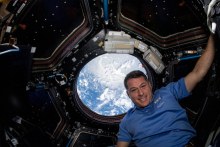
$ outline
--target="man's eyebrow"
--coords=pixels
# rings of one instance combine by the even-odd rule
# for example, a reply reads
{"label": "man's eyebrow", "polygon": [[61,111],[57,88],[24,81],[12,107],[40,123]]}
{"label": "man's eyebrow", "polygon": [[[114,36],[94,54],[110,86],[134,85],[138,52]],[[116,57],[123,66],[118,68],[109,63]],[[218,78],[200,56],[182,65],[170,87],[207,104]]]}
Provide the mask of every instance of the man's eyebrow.
{"label": "man's eyebrow", "polygon": [[130,90],[135,89],[137,88],[135,87],[131,87]]}
{"label": "man's eyebrow", "polygon": [[142,83],[141,84],[141,85],[146,84],[147,84],[147,81],[146,81]]}
{"label": "man's eyebrow", "polygon": [[144,82],[140,85],[144,85],[142,84],[146,85],[148,83]]}

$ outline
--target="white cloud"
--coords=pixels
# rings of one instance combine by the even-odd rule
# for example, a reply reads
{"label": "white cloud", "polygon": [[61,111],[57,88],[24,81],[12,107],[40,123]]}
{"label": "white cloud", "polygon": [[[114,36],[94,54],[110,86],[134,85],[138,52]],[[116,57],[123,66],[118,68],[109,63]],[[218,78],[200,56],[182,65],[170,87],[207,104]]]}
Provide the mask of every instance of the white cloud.
{"label": "white cloud", "polygon": [[87,106],[89,107],[92,106],[92,102],[89,100],[85,101],[87,102]]}
{"label": "white cloud", "polygon": [[[120,86],[122,85],[123,81],[124,78],[127,73],[135,69],[137,69],[139,68],[143,70],[143,68],[141,67],[139,67],[139,62],[140,63],[137,58],[135,58],[130,55],[124,54],[120,55],[116,54],[105,54],[103,55],[98,57],[89,62],[85,68],[85,72],[89,73],[96,76],[96,78],[97,82],[104,86],[108,87],[112,89],[116,89]],[[130,58],[133,58],[131,61]]]}
{"label": "white cloud", "polygon": [[130,109],[132,106],[132,100],[131,102],[130,98],[128,98],[126,91],[125,89],[119,98],[115,100],[114,104],[116,105],[114,106],[117,106],[121,108],[126,111]]}
{"label": "white cloud", "polygon": [[84,82],[85,87],[88,87],[88,81],[85,79],[83,79],[83,84]]}
{"label": "white cloud", "polygon": [[103,93],[102,93],[100,97],[99,97],[96,99],[100,101],[98,105],[97,103],[97,107],[93,110],[95,111],[99,111],[103,106],[107,104],[111,101],[112,101],[113,98],[114,100],[114,94],[115,96],[114,91],[110,90],[107,88],[106,88]]}
{"label": "white cloud", "polygon": [[119,112],[115,107],[114,109],[110,111],[110,115],[115,115],[119,114]]}

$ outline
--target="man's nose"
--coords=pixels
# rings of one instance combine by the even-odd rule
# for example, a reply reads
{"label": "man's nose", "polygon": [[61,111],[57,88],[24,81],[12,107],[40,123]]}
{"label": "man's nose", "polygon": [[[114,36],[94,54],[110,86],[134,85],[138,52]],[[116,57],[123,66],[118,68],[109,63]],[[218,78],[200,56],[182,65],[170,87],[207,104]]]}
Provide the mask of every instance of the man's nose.
{"label": "man's nose", "polygon": [[138,89],[138,95],[142,96],[143,94],[143,93],[142,89]]}

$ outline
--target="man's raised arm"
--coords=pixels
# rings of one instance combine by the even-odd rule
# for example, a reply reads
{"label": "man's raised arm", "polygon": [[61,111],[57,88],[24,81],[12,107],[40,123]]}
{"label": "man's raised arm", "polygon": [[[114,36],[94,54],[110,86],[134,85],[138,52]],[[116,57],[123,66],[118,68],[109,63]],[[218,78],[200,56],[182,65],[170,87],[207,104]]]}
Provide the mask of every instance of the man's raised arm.
{"label": "man's raised arm", "polygon": [[192,72],[189,73],[185,78],[185,84],[187,89],[190,94],[192,90],[193,90],[197,83],[201,81],[207,73],[211,65],[214,58],[215,50],[214,44],[215,40],[215,36],[211,34],[208,41],[206,48],[204,52],[197,62]]}

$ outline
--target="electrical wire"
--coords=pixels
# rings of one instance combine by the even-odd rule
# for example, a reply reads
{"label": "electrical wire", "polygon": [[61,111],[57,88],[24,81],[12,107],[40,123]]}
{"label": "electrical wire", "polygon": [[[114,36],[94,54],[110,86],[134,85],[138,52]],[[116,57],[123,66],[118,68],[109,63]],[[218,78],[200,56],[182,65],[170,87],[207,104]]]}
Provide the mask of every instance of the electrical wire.
{"label": "electrical wire", "polygon": [[104,12],[104,17],[105,23],[107,26],[108,22],[108,0],[103,0]]}
{"label": "electrical wire", "polygon": [[33,126],[35,126],[35,125],[27,121],[22,118],[22,122],[23,121]]}
{"label": "electrical wire", "polygon": [[36,86],[37,90],[38,88],[42,88],[46,86],[44,85],[38,85]]}
{"label": "electrical wire", "polygon": [[204,2],[201,0],[200,1],[204,7]]}
{"label": "electrical wire", "polygon": [[[14,45],[11,46],[15,48],[16,49],[10,49],[6,51],[0,52],[0,55],[10,52],[19,51],[20,50],[19,47],[18,47]],[[0,44],[3,45],[9,45],[9,43],[3,43],[5,44]]]}
{"label": "electrical wire", "polygon": [[61,77],[66,79],[66,82],[64,83],[67,84],[68,80],[66,75],[62,74],[54,74],[56,75],[47,76],[50,78],[55,77],[56,82],[61,85],[63,85],[65,84],[63,84],[60,82],[62,81],[58,81],[56,77],[57,76],[61,76]]}
{"label": "electrical wire", "polygon": [[19,137],[20,135],[13,127],[12,129]]}
{"label": "electrical wire", "polygon": [[[215,122],[215,123],[212,128],[211,131],[213,131],[214,129],[215,131],[212,136],[211,143],[212,145],[214,143],[214,139],[217,131],[218,129],[218,128],[217,126],[216,131],[215,129],[216,126],[220,118],[220,115],[219,115],[216,121]],[[211,132],[210,131],[210,133],[211,133]]]}
{"label": "electrical wire", "polygon": [[5,129],[3,130],[13,138],[15,138],[13,135],[6,130]]}
{"label": "electrical wire", "polygon": [[205,102],[203,106],[201,111],[200,112],[199,117],[198,117],[196,122],[193,127],[195,128],[197,125],[199,121],[204,110],[208,99],[208,97],[206,97]]}
{"label": "electrical wire", "polygon": [[69,146],[73,139],[71,138],[68,143],[66,147],[70,147]]}
{"label": "electrical wire", "polygon": [[217,129],[216,129],[213,134],[211,141],[211,143],[209,144],[213,145],[215,136],[217,131]]}

